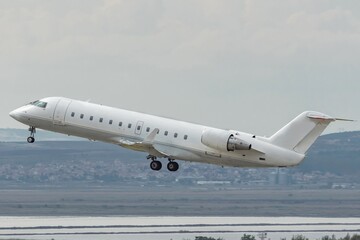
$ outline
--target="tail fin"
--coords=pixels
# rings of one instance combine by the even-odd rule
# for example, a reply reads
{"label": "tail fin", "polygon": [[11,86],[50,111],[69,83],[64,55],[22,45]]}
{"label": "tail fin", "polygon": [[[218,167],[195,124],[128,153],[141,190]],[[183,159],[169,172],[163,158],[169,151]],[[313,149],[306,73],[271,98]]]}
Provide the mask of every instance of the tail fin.
{"label": "tail fin", "polygon": [[300,153],[305,154],[310,147],[321,134],[330,123],[336,120],[336,119],[321,113],[308,111],[301,114],[269,138],[270,142],[275,145],[288,149],[294,150],[296,152]]}

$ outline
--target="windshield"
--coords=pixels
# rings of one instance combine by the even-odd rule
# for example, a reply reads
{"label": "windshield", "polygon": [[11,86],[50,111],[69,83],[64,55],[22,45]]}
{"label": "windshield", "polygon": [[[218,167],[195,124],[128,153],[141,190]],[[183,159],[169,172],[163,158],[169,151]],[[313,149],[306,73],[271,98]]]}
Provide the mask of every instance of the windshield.
{"label": "windshield", "polygon": [[37,100],[37,101],[32,102],[29,104],[42,108],[46,108],[47,104],[47,102],[45,102]]}

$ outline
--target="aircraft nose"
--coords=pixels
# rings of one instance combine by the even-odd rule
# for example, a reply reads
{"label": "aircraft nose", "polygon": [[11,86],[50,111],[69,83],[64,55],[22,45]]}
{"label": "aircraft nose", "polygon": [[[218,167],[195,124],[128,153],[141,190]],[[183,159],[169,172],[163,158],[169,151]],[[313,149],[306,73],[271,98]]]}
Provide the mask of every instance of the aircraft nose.
{"label": "aircraft nose", "polygon": [[12,111],[9,113],[10,116],[16,120],[18,120],[20,116],[20,112],[19,109],[16,109]]}

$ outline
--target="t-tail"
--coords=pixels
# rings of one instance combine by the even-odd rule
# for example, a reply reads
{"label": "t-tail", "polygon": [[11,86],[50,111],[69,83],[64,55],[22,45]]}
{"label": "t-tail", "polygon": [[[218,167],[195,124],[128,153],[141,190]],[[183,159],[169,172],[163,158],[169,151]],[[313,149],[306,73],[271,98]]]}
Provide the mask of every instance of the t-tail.
{"label": "t-tail", "polygon": [[308,111],[302,113],[281,129],[269,138],[270,142],[275,145],[288,149],[292,150],[298,153],[305,154],[311,146],[326,128],[330,123],[336,120],[347,120],[345,119],[337,119],[324,114],[318,112]]}

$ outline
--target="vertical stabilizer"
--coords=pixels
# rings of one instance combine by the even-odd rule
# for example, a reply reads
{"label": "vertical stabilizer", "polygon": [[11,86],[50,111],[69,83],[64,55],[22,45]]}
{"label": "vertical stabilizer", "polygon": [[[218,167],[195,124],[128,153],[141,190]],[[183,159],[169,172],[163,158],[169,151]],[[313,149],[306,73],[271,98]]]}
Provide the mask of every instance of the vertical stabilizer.
{"label": "vertical stabilizer", "polygon": [[298,116],[268,139],[272,144],[304,154],[332,121],[335,121],[336,119],[321,113],[309,111],[308,112],[304,112]]}

